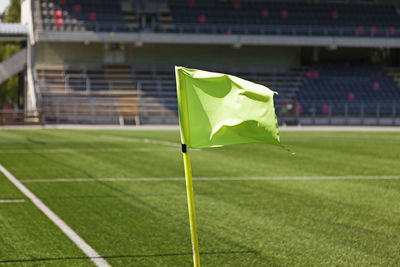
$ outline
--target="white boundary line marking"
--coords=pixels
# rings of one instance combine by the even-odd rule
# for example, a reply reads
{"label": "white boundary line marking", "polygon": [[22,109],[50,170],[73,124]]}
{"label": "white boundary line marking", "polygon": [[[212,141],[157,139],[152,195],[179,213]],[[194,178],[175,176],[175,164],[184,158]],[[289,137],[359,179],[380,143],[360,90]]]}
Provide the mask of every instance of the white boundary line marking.
{"label": "white boundary line marking", "polygon": [[28,198],[32,201],[32,203],[38,207],[44,214],[76,244],[97,266],[106,267],[110,267],[106,260],[104,259],[88,244],[71,228],[60,218],[52,211],[37,197],[26,187],[17,179],[6,169],[0,164],[0,170],[7,178],[11,182]]}
{"label": "white boundary line marking", "polygon": [[21,203],[26,201],[23,199],[9,199],[7,200],[0,200],[0,203]]}
{"label": "white boundary line marking", "polygon": [[[0,126],[0,129],[14,129],[18,130],[33,129],[57,129],[80,130],[109,130],[132,131],[161,130],[168,131],[172,130],[177,131],[179,130],[179,125],[151,125],[131,126],[127,125],[123,126],[115,125],[82,125],[66,124],[54,125],[48,124],[50,125],[36,126],[19,125],[15,126]],[[368,131],[391,132],[400,132],[400,127],[396,126],[306,126],[280,126],[278,131]]]}
{"label": "white boundary line marking", "polygon": [[152,148],[148,147],[144,147],[142,148],[111,148],[89,149],[37,149],[33,150],[21,149],[6,150],[8,149],[1,150],[0,148],[0,154],[31,154],[35,152],[50,153],[80,153],[78,152],[87,153],[97,153],[106,152],[111,153],[116,152],[114,153],[131,152],[143,152],[166,151],[176,151],[181,152],[178,150],[173,148],[167,147],[156,147]]}
{"label": "white boundary line marking", "polygon": [[[311,176],[307,177],[193,177],[193,180],[198,181],[264,181],[307,180],[400,180],[400,176]],[[169,181],[184,181],[184,177],[168,177],[164,178],[158,177],[141,177],[137,178],[74,178],[39,179],[24,179],[19,182],[26,183],[46,183],[69,182],[94,182],[98,181],[113,182],[146,182]]]}
{"label": "white boundary line marking", "polygon": [[173,147],[180,147],[180,144],[178,143],[161,140],[144,138],[125,137],[121,136],[106,135],[102,135],[101,137],[110,139],[115,140],[125,141],[129,142],[146,143],[163,145]]}

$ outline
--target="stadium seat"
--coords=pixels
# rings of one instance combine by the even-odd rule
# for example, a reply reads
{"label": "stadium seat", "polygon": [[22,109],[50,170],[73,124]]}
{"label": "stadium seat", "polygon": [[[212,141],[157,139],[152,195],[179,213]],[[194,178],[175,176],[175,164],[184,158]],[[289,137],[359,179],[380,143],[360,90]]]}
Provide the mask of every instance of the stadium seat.
{"label": "stadium seat", "polygon": [[[229,32],[236,33],[302,35],[335,35],[369,37],[397,36],[396,27],[400,27],[400,17],[397,13],[396,6],[388,4],[371,4],[367,5],[342,3],[331,4],[327,3],[300,3],[285,1],[274,2],[252,1],[211,1],[179,0],[166,0],[167,5],[152,14],[145,16],[150,16],[153,23],[152,30],[173,31],[179,29],[190,32],[208,32],[225,34],[228,26],[233,29]],[[49,14],[54,17],[56,11],[61,10],[65,25],[67,19],[74,19],[78,22],[72,27],[79,31],[78,23],[84,25],[90,24],[93,31],[107,31],[112,27],[116,31],[127,31],[136,30],[147,25],[140,25],[140,7],[134,12],[123,9],[121,0],[110,1],[74,0],[38,0],[42,19],[37,21],[45,29],[49,29],[53,25],[48,25]],[[92,11],[96,13],[96,19],[89,15]],[[103,27],[107,23],[115,26]],[[211,27],[203,26],[204,23]],[[269,30],[265,30],[267,25]]]}
{"label": "stadium seat", "polygon": [[239,10],[241,6],[241,4],[238,0],[234,0],[236,1],[233,1],[233,7],[235,10]]}
{"label": "stadium seat", "polygon": [[80,4],[75,4],[74,7],[74,12],[76,13],[80,13],[81,12],[81,8],[82,9]]}
{"label": "stadium seat", "polygon": [[[396,82],[398,76],[400,79],[400,70],[391,68],[386,70],[379,66],[367,64],[363,65],[351,63],[347,60],[344,65],[338,63],[322,64],[313,65],[305,75],[305,81],[297,92],[296,98],[300,103],[304,109],[308,110],[312,105],[320,107],[321,112],[326,115],[327,107],[325,105],[332,103],[343,105],[350,102],[359,103],[365,103],[365,112],[376,113],[376,103],[388,103],[390,107],[394,102],[400,101],[400,89]],[[320,75],[319,79],[314,78],[314,70],[317,70]]]}
{"label": "stadium seat", "polygon": [[97,16],[96,12],[90,12],[89,15],[89,20],[91,21],[95,21],[97,17]]}
{"label": "stadium seat", "polygon": [[266,18],[269,17],[269,10],[267,8],[263,8],[261,11],[262,16]]}
{"label": "stadium seat", "polygon": [[188,0],[188,3],[187,4],[189,8],[194,8],[195,6],[195,1],[193,0]]}
{"label": "stadium seat", "polygon": [[61,29],[63,27],[64,23],[62,18],[57,18],[55,22],[57,29]]}
{"label": "stadium seat", "polygon": [[204,24],[206,23],[206,16],[204,14],[200,14],[202,15],[199,15],[198,19],[199,23]]}

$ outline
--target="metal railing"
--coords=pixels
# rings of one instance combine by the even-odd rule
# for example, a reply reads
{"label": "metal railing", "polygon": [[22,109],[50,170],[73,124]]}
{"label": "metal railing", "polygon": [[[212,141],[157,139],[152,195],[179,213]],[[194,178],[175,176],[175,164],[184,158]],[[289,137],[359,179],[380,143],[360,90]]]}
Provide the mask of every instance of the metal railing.
{"label": "metal railing", "polygon": [[331,103],[327,102],[306,102],[301,104],[297,111],[297,118],[281,118],[283,122],[287,120],[288,121],[295,119],[298,123],[306,125],[389,125],[396,126],[400,125],[400,103],[395,101],[391,102],[380,101],[374,102],[358,102],[354,103],[348,102]]}
{"label": "metal railing", "polygon": [[176,98],[172,101],[151,97],[138,97],[111,97],[107,98],[99,97],[58,97],[46,98],[42,104],[42,119],[43,123],[48,124],[56,123],[57,124],[67,123],[78,124],[133,124],[138,125],[143,123],[147,124],[156,123],[178,123]]}
{"label": "metal railing", "polygon": [[[66,74],[64,78],[65,82],[64,83],[64,89],[66,94],[68,94],[71,86],[75,87],[76,86],[77,86],[83,89],[89,94],[90,94],[91,88],[91,84],[87,74],[83,73],[79,73],[81,74]],[[73,80],[71,83],[71,79],[73,79]],[[81,85],[84,84],[84,86]]]}
{"label": "metal railing", "polygon": [[[69,95],[73,94],[88,95],[93,95],[106,93],[109,94],[119,94],[124,93],[134,95],[140,94],[138,89],[140,84],[142,91],[141,93],[153,96],[176,96],[175,81],[172,76],[164,77],[138,77],[139,81],[135,83],[132,75],[122,74],[97,74],[75,73],[60,74],[48,73],[41,73],[40,78],[36,78],[37,85],[39,86],[42,93],[48,94]],[[280,96],[287,94],[294,94],[301,83],[302,77],[298,77],[256,76],[251,77],[246,77],[262,84],[267,84],[271,89],[280,88]],[[141,78],[147,78],[142,81]]]}
{"label": "metal railing", "polygon": [[0,126],[3,125],[37,125],[41,124],[40,118],[41,114],[40,110],[33,110],[29,111],[19,110],[0,110]]}
{"label": "metal railing", "polygon": [[144,27],[133,27],[120,22],[97,22],[80,21],[76,22],[65,22],[62,27],[58,28],[54,24],[44,22],[44,31],[59,31],[57,32],[74,31],[117,32],[147,32],[170,33],[195,33],[226,34],[245,34],[268,35],[312,36],[333,36],[356,37],[382,37],[391,38],[400,36],[400,32],[395,29],[388,26],[364,27],[360,28],[360,25],[348,26],[332,26],[310,25],[276,25],[254,24],[216,24],[184,23],[176,23],[166,27],[161,24],[154,24]]}
{"label": "metal railing", "polygon": [[400,36],[399,32],[393,32],[390,27],[376,27],[372,29],[367,27],[360,29],[359,26],[331,26],[309,25],[254,25],[250,24],[246,25],[218,24],[197,24],[175,24],[172,29],[158,27],[155,31],[160,32],[196,33],[230,34],[246,34],[269,35],[280,35],[303,36],[329,36],[374,37],[396,37]]}
{"label": "metal railing", "polygon": [[[41,74],[40,78],[36,77],[36,84],[39,86],[41,93],[60,94],[67,94],[75,93],[89,95],[98,93],[106,90],[109,93],[123,93],[120,91],[126,91],[127,94],[131,94],[135,93],[136,87],[131,75],[113,74],[91,74],[81,73],[55,74],[45,73],[47,74]],[[108,78],[103,78],[106,75]]]}
{"label": "metal railing", "polygon": [[143,29],[139,29],[139,27],[131,26],[125,24],[120,22],[102,22],[80,21],[75,22],[64,22],[62,26],[57,27],[54,23],[46,22],[42,22],[43,28],[42,26],[43,31],[57,31],[61,32],[70,31],[83,32],[87,31],[106,32],[136,32],[145,30]]}
{"label": "metal railing", "polygon": [[[68,101],[56,100],[46,100],[42,106],[42,110],[24,111],[10,110],[0,111],[0,125],[20,125],[59,124],[65,123],[72,124],[113,124],[122,125],[129,124],[133,125],[148,124],[174,124],[178,123],[177,105],[176,99],[170,98],[169,100],[150,97],[138,98],[131,98],[128,102],[124,102],[123,98],[113,99],[87,99],[83,100],[78,98],[74,101]],[[368,125],[391,126],[400,126],[400,103],[396,102],[383,102],[335,103],[307,102],[309,103],[302,103],[296,117],[283,117],[278,115],[279,124],[324,125]],[[280,103],[276,103],[276,109],[278,112]]]}
{"label": "metal railing", "polygon": [[[177,123],[177,109],[175,81],[155,79],[144,80],[135,84],[131,75],[123,74],[107,74],[107,80],[104,74],[93,74],[89,75],[83,74],[68,74],[61,78],[61,74],[42,74],[39,84],[44,83],[41,87],[42,93],[50,92],[43,100],[43,123],[90,123],[113,124],[168,123]],[[392,101],[339,102],[301,101],[295,117],[284,117],[279,114],[281,101],[288,100],[280,96],[275,101],[280,123],[285,123],[311,125],[400,125],[400,102]],[[117,83],[121,83],[120,77],[126,78],[126,82],[130,84],[129,88],[135,88],[135,90],[126,90],[128,94],[113,94],[117,91],[111,90],[108,79],[117,78]],[[97,97],[93,92],[98,92],[104,89],[107,97]],[[81,92],[80,97],[72,98],[73,93]],[[54,81],[57,86],[47,84]],[[61,94],[51,94],[57,91]],[[130,98],[129,103],[124,100]],[[53,79],[47,80],[53,75]],[[96,79],[89,78],[94,76]],[[72,82],[73,78],[77,81]]]}

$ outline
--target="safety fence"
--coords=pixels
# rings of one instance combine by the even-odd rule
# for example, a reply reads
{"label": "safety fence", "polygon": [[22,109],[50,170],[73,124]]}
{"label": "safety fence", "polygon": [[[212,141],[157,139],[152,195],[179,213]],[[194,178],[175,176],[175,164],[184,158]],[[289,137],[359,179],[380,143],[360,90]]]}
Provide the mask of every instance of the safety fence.
{"label": "safety fence", "polygon": [[297,106],[296,118],[282,118],[282,122],[297,123],[305,125],[388,125],[395,126],[400,125],[400,103],[396,102],[338,102],[334,103],[318,102],[304,102]]}
{"label": "safety fence", "polygon": [[29,111],[8,109],[6,110],[2,109],[4,110],[0,110],[0,126],[7,125],[36,125],[41,124],[41,112],[38,110],[33,110]]}
{"label": "safety fence", "polygon": [[400,32],[392,27],[372,27],[350,26],[332,26],[310,25],[286,25],[242,24],[235,25],[233,24],[210,24],[188,23],[182,23],[163,25],[152,20],[152,23],[141,26],[132,26],[124,23],[110,22],[75,22],[71,23],[65,22],[61,28],[52,23],[43,23],[43,31],[72,32],[84,32],[88,31],[103,32],[113,32],[132,33],[145,32],[168,33],[197,33],[220,34],[242,34],[298,36],[332,36],[355,37],[378,37],[391,38],[400,36]]}

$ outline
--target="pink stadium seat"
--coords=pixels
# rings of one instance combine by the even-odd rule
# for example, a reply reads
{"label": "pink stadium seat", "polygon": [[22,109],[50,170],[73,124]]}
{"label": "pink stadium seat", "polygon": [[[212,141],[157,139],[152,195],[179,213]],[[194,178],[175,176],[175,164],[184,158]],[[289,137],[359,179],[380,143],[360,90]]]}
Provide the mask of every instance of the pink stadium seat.
{"label": "pink stadium seat", "polygon": [[297,114],[300,114],[298,115],[302,114],[303,110],[303,108],[301,104],[299,104],[301,103],[297,104]]}
{"label": "pink stadium seat", "polygon": [[355,100],[355,96],[354,93],[350,92],[349,94],[348,92],[348,99],[350,102]]}
{"label": "pink stadium seat", "polygon": [[329,112],[329,105],[328,104],[324,104],[323,103],[322,108],[321,110],[323,114],[327,115]]}
{"label": "pink stadium seat", "polygon": [[284,20],[285,19],[288,17],[288,11],[286,9],[282,9],[281,12],[281,16]]}
{"label": "pink stadium seat", "polygon": [[374,82],[373,85],[373,89],[374,91],[378,91],[380,89],[380,85],[379,82]]}
{"label": "pink stadium seat", "polygon": [[206,16],[203,14],[201,14],[198,18],[199,23],[204,24],[206,23]]}
{"label": "pink stadium seat", "polygon": [[331,13],[331,15],[332,19],[337,20],[339,18],[339,14],[337,10],[333,10]]}
{"label": "pink stadium seat", "polygon": [[90,21],[95,21],[97,17],[97,16],[96,12],[91,12],[90,11],[89,16]]}
{"label": "pink stadium seat", "polygon": [[392,26],[390,27],[389,28],[389,32],[391,36],[395,35],[396,33],[396,28]]}
{"label": "pink stadium seat", "polygon": [[57,19],[62,17],[62,11],[61,10],[57,10],[55,11],[54,12],[54,18]]}
{"label": "pink stadium seat", "polygon": [[358,29],[358,34],[361,35],[365,34],[364,33],[364,27],[362,26],[358,26],[357,31]]}
{"label": "pink stadium seat", "polygon": [[308,78],[319,79],[320,75],[318,70],[310,70],[306,72],[306,77]]}
{"label": "pink stadium seat", "polygon": [[269,10],[265,8],[266,9],[262,9],[261,12],[262,16],[265,17],[269,17]]}
{"label": "pink stadium seat", "polygon": [[235,10],[236,10],[240,9],[241,5],[239,1],[237,0],[236,0],[233,2],[233,6]]}
{"label": "pink stadium seat", "polygon": [[194,8],[195,6],[195,1],[193,0],[188,0],[187,4],[189,8]]}
{"label": "pink stadium seat", "polygon": [[61,18],[57,18],[55,22],[57,29],[58,29],[62,28],[63,24],[63,19]]}
{"label": "pink stadium seat", "polygon": [[74,12],[76,13],[80,13],[81,11],[81,5],[79,4],[75,4],[74,7]]}
{"label": "pink stadium seat", "polygon": [[376,26],[371,26],[370,30],[372,35],[375,35],[377,31],[377,30]]}

